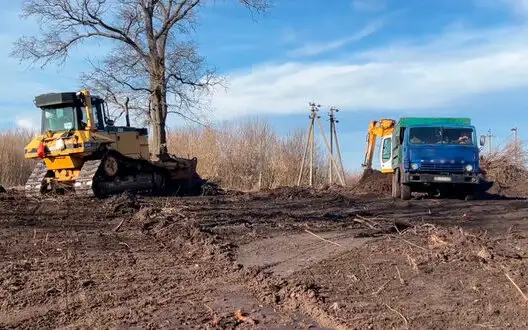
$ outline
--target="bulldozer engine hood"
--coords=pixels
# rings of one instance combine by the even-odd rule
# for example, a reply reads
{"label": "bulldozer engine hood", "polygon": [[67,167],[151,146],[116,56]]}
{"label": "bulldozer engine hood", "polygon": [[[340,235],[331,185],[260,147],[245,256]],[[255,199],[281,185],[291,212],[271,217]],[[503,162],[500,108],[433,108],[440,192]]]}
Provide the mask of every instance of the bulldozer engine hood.
{"label": "bulldozer engine hood", "polygon": [[96,132],[82,131],[75,131],[73,132],[48,132],[34,138],[25,148],[25,158],[45,158],[50,157],[65,156],[73,154],[79,154],[84,153],[89,154],[96,150],[102,144],[109,144],[115,142],[112,138]]}

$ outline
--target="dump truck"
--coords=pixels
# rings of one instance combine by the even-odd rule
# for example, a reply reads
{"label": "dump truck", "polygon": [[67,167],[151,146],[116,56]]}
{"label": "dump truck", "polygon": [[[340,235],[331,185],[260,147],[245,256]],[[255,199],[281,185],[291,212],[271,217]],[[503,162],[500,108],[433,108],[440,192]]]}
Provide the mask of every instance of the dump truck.
{"label": "dump truck", "polygon": [[394,126],[391,136],[385,136],[382,140],[380,149],[381,157],[381,169],[392,169],[392,196],[406,200],[411,198],[413,192],[422,192],[447,196],[459,196],[471,200],[490,187],[490,183],[483,181],[480,175],[479,160],[479,146],[486,144],[484,135],[477,141],[476,130],[469,118],[432,118],[406,117],[400,119]]}
{"label": "dump truck", "polygon": [[34,103],[42,112],[42,120],[41,135],[34,137],[26,146],[24,152],[25,158],[39,160],[25,185],[25,191],[28,196],[39,196],[46,193],[72,191],[79,196],[93,196],[101,198],[126,191],[135,192],[146,192],[157,195],[178,194],[199,194],[203,182],[196,172],[197,158],[187,159],[167,154],[154,161],[149,152],[148,132],[146,128],[130,127],[129,119],[126,126],[116,126],[109,116],[107,103],[101,98],[90,94],[89,89],[78,92],[69,92],[49,93],[36,96]]}

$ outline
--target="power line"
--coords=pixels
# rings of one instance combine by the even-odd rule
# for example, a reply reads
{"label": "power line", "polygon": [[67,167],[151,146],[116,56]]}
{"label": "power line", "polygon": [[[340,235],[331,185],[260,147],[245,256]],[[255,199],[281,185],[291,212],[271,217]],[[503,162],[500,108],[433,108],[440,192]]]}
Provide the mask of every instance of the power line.
{"label": "power line", "polygon": [[[314,182],[313,172],[314,166],[315,122],[317,122],[323,140],[329,154],[331,169],[335,170],[338,178],[342,185],[345,185],[344,172],[342,169],[342,164],[338,141],[339,140],[335,139],[337,151],[340,159],[341,169],[339,169],[336,161],[333,155],[333,141],[330,145],[327,139],[318,113],[320,106],[315,104],[314,102],[309,102],[310,110],[310,126],[303,153],[297,184],[299,186],[301,185],[302,177],[305,167],[307,153],[309,152],[309,157],[310,161],[309,168],[309,187],[313,186]],[[332,115],[331,122],[331,133],[332,141],[337,137],[337,133],[335,129],[335,123],[337,122]],[[336,112],[337,109],[333,109],[330,113]]]}

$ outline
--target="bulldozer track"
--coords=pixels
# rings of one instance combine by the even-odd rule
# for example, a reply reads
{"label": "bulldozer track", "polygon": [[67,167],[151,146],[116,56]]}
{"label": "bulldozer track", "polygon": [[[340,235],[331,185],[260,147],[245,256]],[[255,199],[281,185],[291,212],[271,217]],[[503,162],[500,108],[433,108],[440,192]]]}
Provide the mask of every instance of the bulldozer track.
{"label": "bulldozer track", "polygon": [[101,160],[91,160],[85,162],[80,172],[80,174],[75,183],[75,191],[76,195],[84,197],[91,197],[95,196],[95,194],[92,186],[93,184],[95,175],[101,163]]}
{"label": "bulldozer track", "polygon": [[38,162],[32,172],[30,176],[25,185],[25,190],[26,196],[31,197],[41,197],[41,190],[43,185],[43,181],[48,171],[48,170],[44,162]]}

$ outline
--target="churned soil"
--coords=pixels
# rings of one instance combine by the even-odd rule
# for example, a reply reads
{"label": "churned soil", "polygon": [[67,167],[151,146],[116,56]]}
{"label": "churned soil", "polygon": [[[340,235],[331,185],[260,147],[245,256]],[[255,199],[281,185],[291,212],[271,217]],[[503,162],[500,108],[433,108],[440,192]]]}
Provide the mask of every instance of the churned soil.
{"label": "churned soil", "polygon": [[424,199],[400,201],[372,191],[381,184],[374,184],[366,196],[354,190],[283,188],[255,193],[227,193],[220,196],[173,198],[157,198],[125,194],[104,200],[82,199],[66,196],[43,199],[28,199],[11,190],[0,196],[0,328],[17,329],[79,328],[264,329],[506,328],[519,329],[528,328],[528,202],[514,199],[471,201]]}

